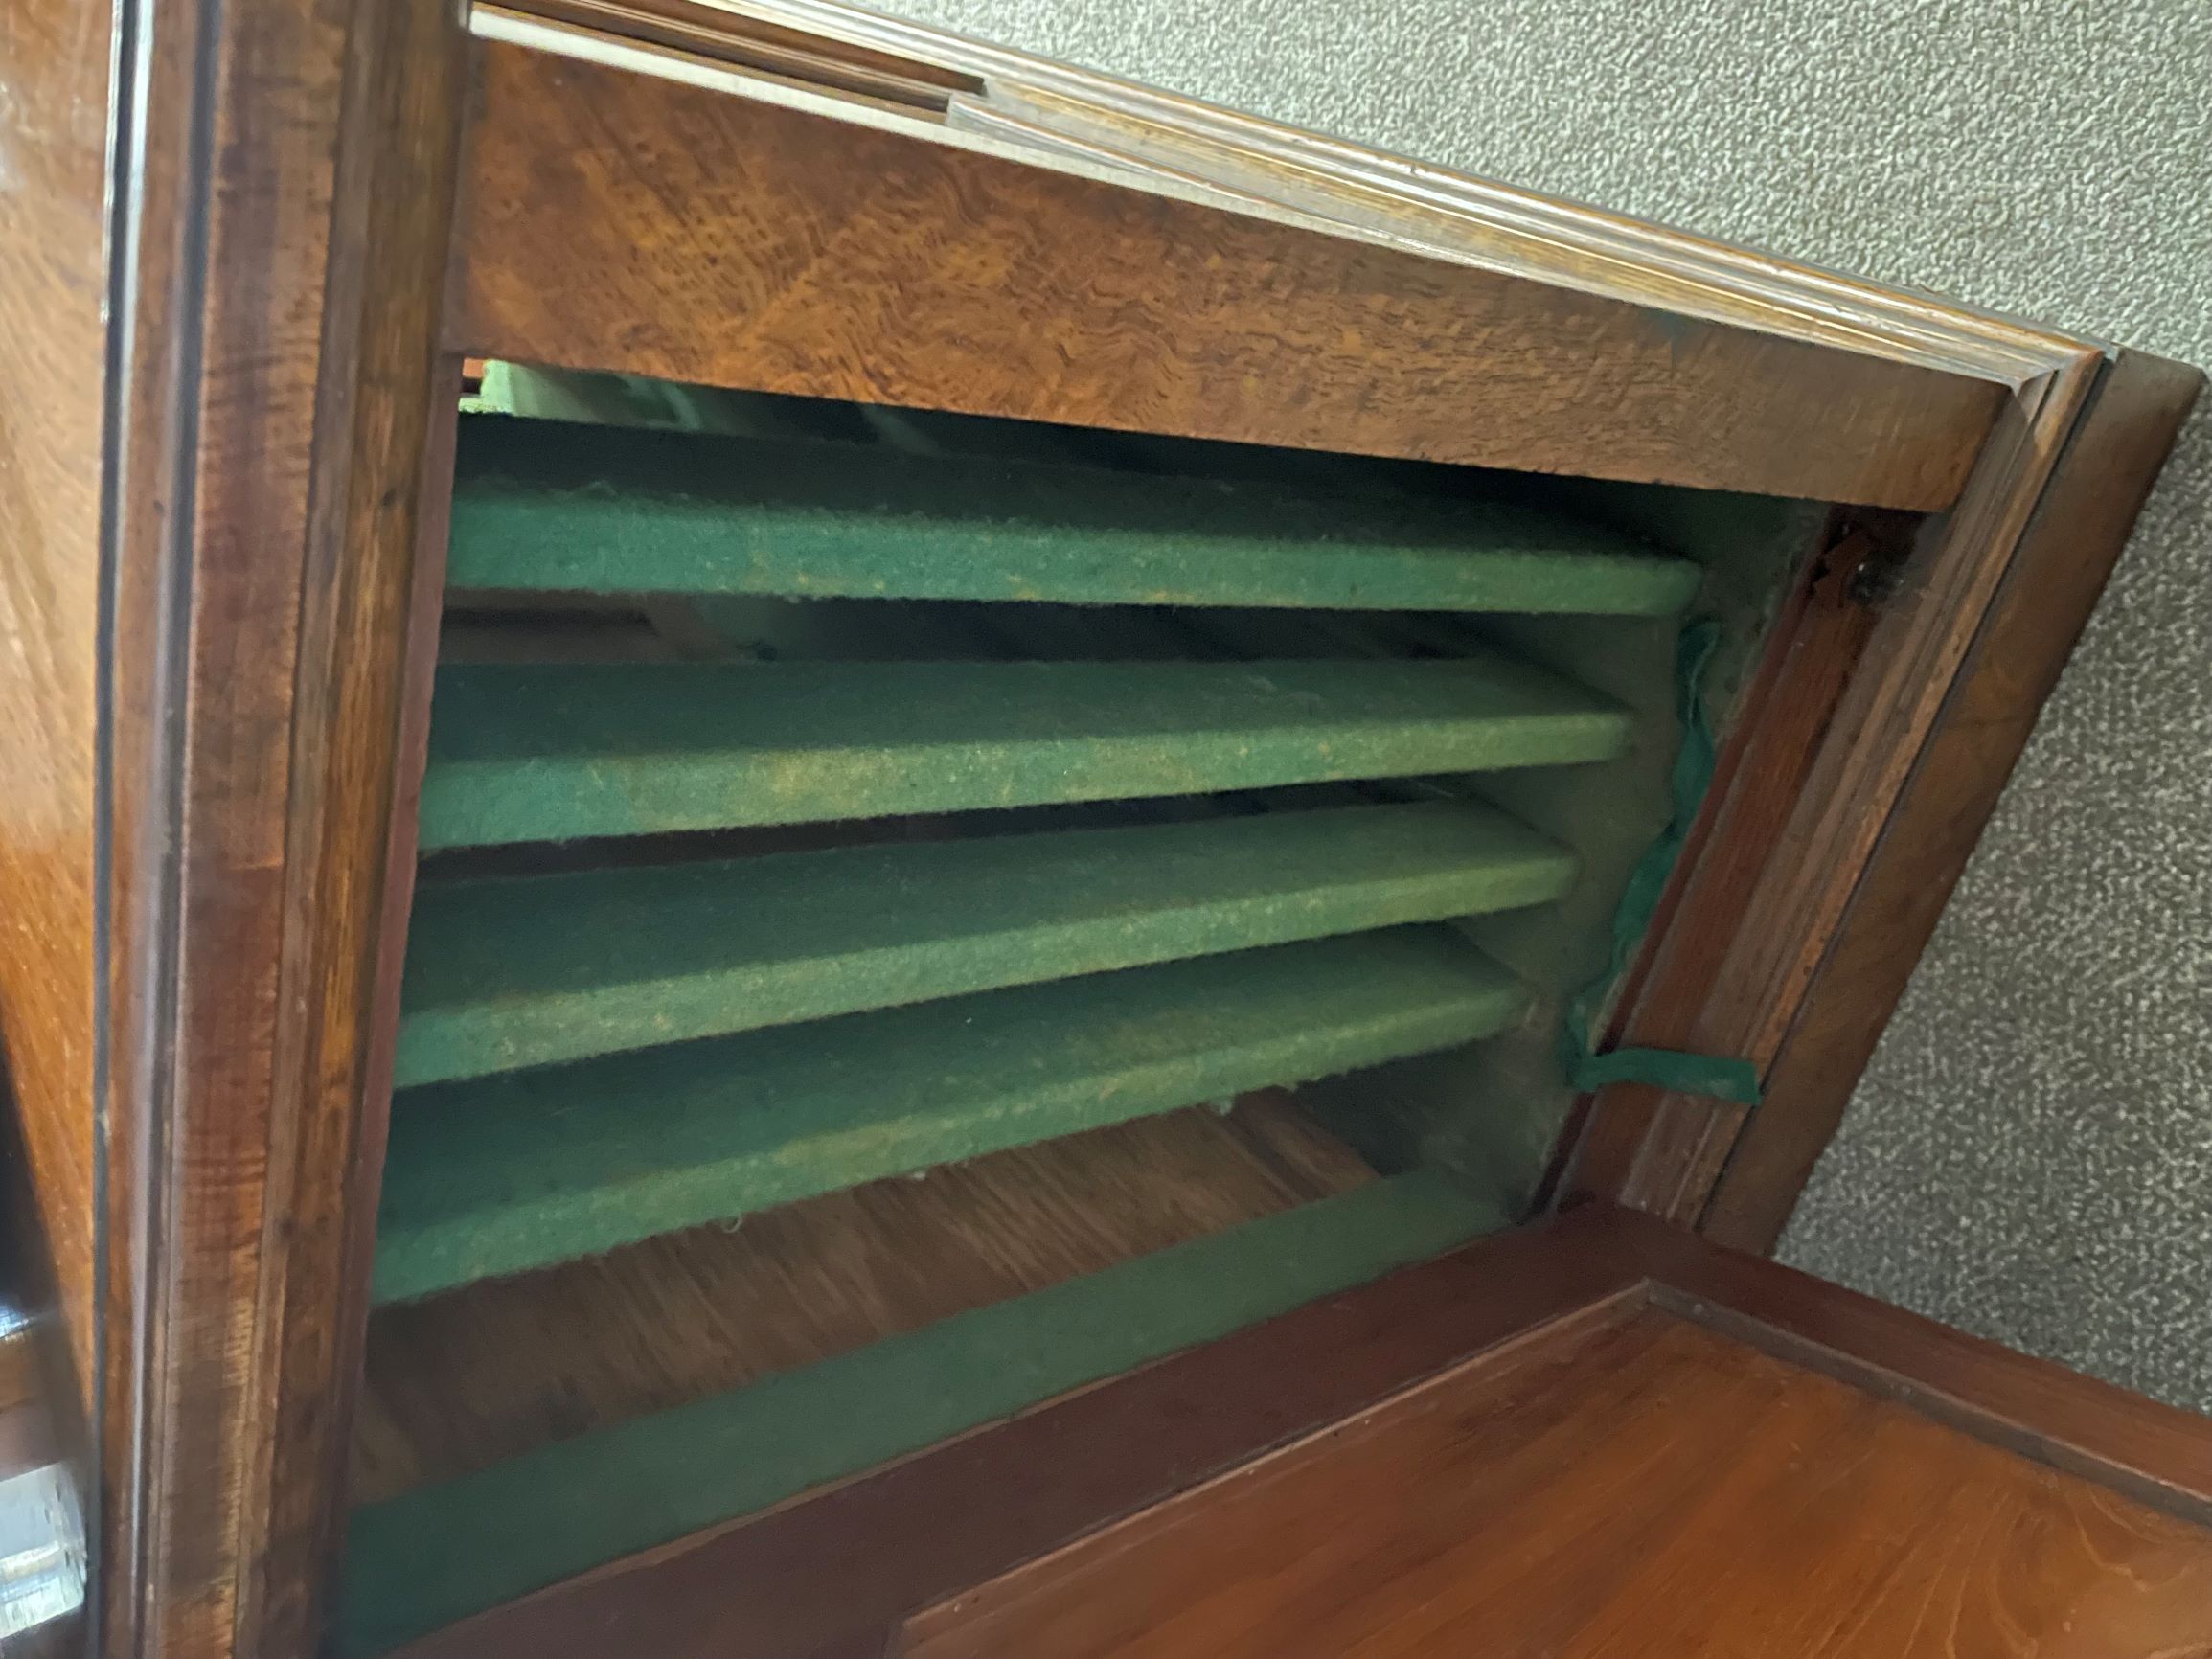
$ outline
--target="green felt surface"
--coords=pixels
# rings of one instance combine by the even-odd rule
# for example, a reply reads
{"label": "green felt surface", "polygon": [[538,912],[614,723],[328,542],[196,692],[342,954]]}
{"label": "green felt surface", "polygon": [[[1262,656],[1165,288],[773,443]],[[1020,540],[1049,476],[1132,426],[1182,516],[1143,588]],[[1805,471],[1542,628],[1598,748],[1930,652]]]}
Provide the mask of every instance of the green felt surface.
{"label": "green felt surface", "polygon": [[1364,1282],[1504,1224],[1505,1216],[1446,1177],[1425,1170],[1384,1181],[1005,1303],[996,1304],[745,1388],[549,1446],[488,1470],[359,1510],[352,1517],[340,1628],[341,1651],[355,1656],[378,1653],[429,1630],[586,1569],[879,1464],[1064,1392]]}
{"label": "green felt surface", "polygon": [[1672,1092],[1712,1096],[1745,1105],[1757,1105],[1762,1098],[1758,1069],[1745,1059],[1649,1047],[1616,1048],[1598,1055],[1592,1052],[1594,1020],[1647,933],[1710,785],[1717,759],[1717,742],[1706,709],[1702,683],[1722,636],[1718,624],[1702,620],[1685,628],[1676,644],[1676,688],[1681,740],[1671,774],[1672,815],[1632,870],[1612,920],[1610,954],[1606,966],[1567,1004],[1560,1040],[1562,1066],[1572,1088],[1587,1094],[1618,1082],[1636,1082]]}
{"label": "green felt surface", "polygon": [[1281,661],[1247,664],[1066,662],[462,665],[440,670],[420,823],[423,849],[881,816],[1600,761],[1624,751],[1630,724],[1626,710],[1550,672],[1494,654],[1465,661]]}
{"label": "green felt surface", "polygon": [[402,1092],[394,1104],[377,1235],[375,1297],[389,1302],[603,1251],[663,1232],[741,1215],[890,1175],[1277,1084],[1288,1084],[1484,1037],[1515,1019],[1524,1000],[1520,984],[1447,927],[1414,927],[1284,945],[978,994]]}
{"label": "green felt surface", "polygon": [[478,414],[461,421],[447,580],[470,587],[1258,606],[1672,614],[1689,603],[1702,573],[1615,532],[1513,506],[1397,494],[1306,493],[1275,483],[1153,476],[1081,466],[907,454],[886,447],[629,430]]}
{"label": "green felt surface", "polygon": [[406,1086],[1088,972],[1549,901],[1567,890],[1577,868],[1572,853],[1493,808],[1457,802],[1277,812],[1173,824],[855,847],[714,862],[419,884],[410,929],[395,1083]]}

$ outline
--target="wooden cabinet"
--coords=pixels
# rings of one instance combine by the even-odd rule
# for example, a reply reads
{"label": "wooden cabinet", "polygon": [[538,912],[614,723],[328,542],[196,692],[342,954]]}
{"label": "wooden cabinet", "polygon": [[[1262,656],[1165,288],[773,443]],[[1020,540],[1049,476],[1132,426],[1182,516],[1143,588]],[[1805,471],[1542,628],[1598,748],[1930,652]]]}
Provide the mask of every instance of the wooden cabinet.
{"label": "wooden cabinet", "polygon": [[[13,432],[0,477],[25,526],[0,563],[9,631],[0,989],[27,1229],[56,1304],[53,1400],[79,1450],[95,1557],[87,1635],[102,1655],[1463,1653],[1986,1652],[2176,1653],[2212,1646],[2212,1428],[1755,1261],[1779,1234],[2200,385],[2178,365],[1520,193],[816,0],[593,0],[126,11],[111,88],[90,12],[47,0],[4,34],[25,187],[0,199],[0,257],[78,343],[0,340]],[[96,157],[46,116],[75,103],[115,111],[112,216]]]}

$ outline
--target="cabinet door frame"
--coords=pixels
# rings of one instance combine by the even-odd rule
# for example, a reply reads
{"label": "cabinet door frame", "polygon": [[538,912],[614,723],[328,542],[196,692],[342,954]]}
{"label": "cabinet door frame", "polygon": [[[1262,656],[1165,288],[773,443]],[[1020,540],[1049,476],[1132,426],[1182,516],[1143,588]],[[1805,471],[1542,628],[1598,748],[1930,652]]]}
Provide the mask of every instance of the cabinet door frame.
{"label": "cabinet door frame", "polygon": [[[500,165],[544,162],[556,183],[525,201],[574,215],[559,182],[582,164],[611,170],[610,212],[678,181],[652,129],[602,123],[585,150],[546,148],[583,102],[742,135],[799,126],[848,151],[889,144],[932,176],[1002,182],[1040,213],[938,226],[1032,250],[1102,222],[1140,251],[1167,230],[1240,249],[1248,277],[1297,272],[1317,330],[1282,372],[1322,412],[1292,430],[1266,412],[1302,399],[1194,393],[1166,424],[1175,430],[1700,483],[1804,487],[1778,449],[1746,473],[1725,443],[1750,411],[1838,437],[1851,494],[1935,511],[1904,554],[1904,583],[1831,678],[1827,738],[1763,846],[1754,786],[1719,803],[1701,845],[1756,858],[1752,903],[1693,952],[1706,854],[1689,863],[1618,1034],[1657,1041],[1642,1011],[1670,983],[1692,1038],[1760,1060],[1771,1088],[1742,1156],[1780,1136],[1785,1155],[1745,1166],[1733,1215],[1770,1216],[1819,1138],[1841,1071],[1794,1091],[1775,1081],[1870,1043],[1889,1005],[1850,952],[1903,937],[1874,900],[1927,875],[1915,844],[1961,856],[1988,806],[1978,794],[1931,793],[1948,710],[2003,710],[2003,741],[1957,724],[1991,799],[2140,498],[2087,467],[2046,511],[2053,537],[2091,540],[2090,579],[2052,584],[2022,565],[2018,602],[2046,598],[2033,673],[2014,682],[1993,610],[2069,435],[2147,484],[2193,387],[2187,374],[2076,339],[1403,162],[817,0],[707,11],[663,0],[627,7],[836,59],[847,81],[917,58],[947,94],[927,120],[824,86],[802,60],[766,75],[640,35],[441,0],[235,0],[123,11],[102,536],[105,579],[93,1030],[99,1099],[98,1263],[62,1294],[100,1333],[93,1421],[101,1653],[307,1654],[317,1642],[343,1520],[346,1453],[362,1347],[404,912],[391,875],[406,868],[431,660],[456,355],[480,349],[643,373],[696,365],[621,343],[676,340],[705,313],[664,292],[659,315],[580,314],[574,333],[530,334],[486,300],[520,249],[479,237]],[[1319,324],[1376,283],[1421,304],[1439,351],[1481,323],[1487,348],[1550,366],[1579,326],[1606,343],[1588,368],[1657,391],[1575,442],[1491,398],[1451,430],[1416,398],[1397,438],[1328,384],[1376,371]],[[1599,1101],[1564,1190],[1621,1193],[1673,1214],[1704,1208],[1620,1172],[1711,1104],[1629,1102]],[[895,244],[862,238],[803,330],[714,371],[733,385],[790,385],[792,348],[887,327],[858,256]],[[1046,397],[1004,364],[1005,412],[1100,420],[1154,384],[1140,354]],[[1223,300],[1206,326],[1248,354],[1254,325]],[[1052,292],[1053,316],[1085,325],[1081,298]],[[712,301],[716,280],[676,257],[679,277]],[[25,1097],[26,1114],[66,1112],[78,1102]],[[535,112],[514,91],[570,88]],[[1652,443],[1659,420],[1705,437]],[[915,386],[947,367],[920,352]],[[1401,363],[1432,336],[1397,337]],[[1735,1145],[1722,1121],[1699,1145]]]}

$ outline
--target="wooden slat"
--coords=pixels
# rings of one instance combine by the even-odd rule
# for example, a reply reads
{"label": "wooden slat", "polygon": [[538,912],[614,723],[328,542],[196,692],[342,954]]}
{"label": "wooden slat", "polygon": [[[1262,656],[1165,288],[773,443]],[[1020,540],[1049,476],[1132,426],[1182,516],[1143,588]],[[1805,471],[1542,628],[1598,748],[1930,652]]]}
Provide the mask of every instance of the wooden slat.
{"label": "wooden slat", "polygon": [[1620,534],[1557,516],[1481,501],[1305,492],[1285,484],[1150,476],[1090,467],[912,455],[883,446],[765,441],[476,416],[464,422],[453,507],[450,580],[471,587],[1164,604],[1674,614],[1695,595],[1701,572]]}
{"label": "wooden slat", "polygon": [[1305,1115],[1286,1090],[1243,1095],[1226,1114],[1205,1106],[1144,1117],[815,1196],[748,1216],[741,1226],[701,1225],[592,1257],[379,1308],[374,1316],[348,1495],[356,1507],[480,1471],[550,1443],[705,1398],[962,1314],[1370,1184],[1380,1177],[1350,1148]]}
{"label": "wooden slat", "polygon": [[848,848],[704,863],[422,884],[409,941],[397,1079],[400,1087],[1087,972],[1549,901],[1564,893],[1577,868],[1572,853],[1500,813],[1460,802],[1273,813],[1185,823]]}
{"label": "wooden slat", "polygon": [[956,145],[924,123],[869,124],[493,42],[477,42],[479,85],[445,343],[467,353],[728,386],[1237,441],[1934,510],[1952,502],[2005,395],[2000,384],[1798,341],[1281,220]]}
{"label": "wooden slat", "polygon": [[1002,1303],[725,1395],[554,1445],[483,1472],[355,1511],[352,1525],[340,1648],[350,1655],[373,1654],[468,1614],[608,1560],[856,1472],[1047,1398],[1372,1279],[1501,1224],[1494,1207],[1435,1173],[1417,1171],[1006,1303]]}
{"label": "wooden slat", "polygon": [[935,812],[1596,761],[1622,754],[1630,737],[1628,712],[1567,680],[1499,655],[1466,661],[1285,661],[1246,664],[990,663],[457,666],[441,670],[421,825],[423,849]]}
{"label": "wooden slat", "polygon": [[1524,1002],[1519,983],[1446,928],[1417,928],[1299,943],[980,994],[414,1091],[396,1103],[379,1225],[376,1288],[378,1301],[399,1300],[611,1249],[663,1232],[732,1217],[876,1179],[1134,1118],[1476,1040],[1511,1022]]}

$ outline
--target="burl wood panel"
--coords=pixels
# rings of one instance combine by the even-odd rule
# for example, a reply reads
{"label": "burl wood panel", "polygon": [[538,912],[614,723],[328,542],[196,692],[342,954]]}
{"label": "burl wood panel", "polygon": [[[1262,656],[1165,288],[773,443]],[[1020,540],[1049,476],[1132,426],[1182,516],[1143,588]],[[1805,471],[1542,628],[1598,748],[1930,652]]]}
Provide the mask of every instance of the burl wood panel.
{"label": "burl wood panel", "polygon": [[498,43],[477,43],[477,117],[466,161],[445,344],[454,352],[734,386],[1156,432],[1931,509],[1954,500],[2003,398],[1996,384],[1711,323],[934,142],[924,128],[884,129]]}
{"label": "burl wood panel", "polygon": [[12,0],[0,10],[0,1035],[86,1410],[90,1408],[93,1345],[93,784],[103,339],[103,203],[110,8],[84,0]]}
{"label": "burl wood panel", "polygon": [[363,1504],[481,1468],[546,1443],[739,1387],[972,1308],[1015,1297],[1369,1183],[1374,1172],[1276,1090],[1246,1097],[1227,1117],[1203,1108],[1126,1124],[823,1196],[748,1217],[741,1228],[700,1227],[584,1261],[384,1309],[372,1322],[367,1375],[355,1428],[353,1501]]}
{"label": "burl wood panel", "polygon": [[1972,1439],[1905,1408],[1648,1307],[1460,1368],[1357,1422],[1322,1434],[912,1619],[892,1649],[911,1659],[1291,1659],[1300,1656],[1666,1659],[1719,1654],[1794,1659],[2174,1659],[2212,1653],[2212,1533]]}

